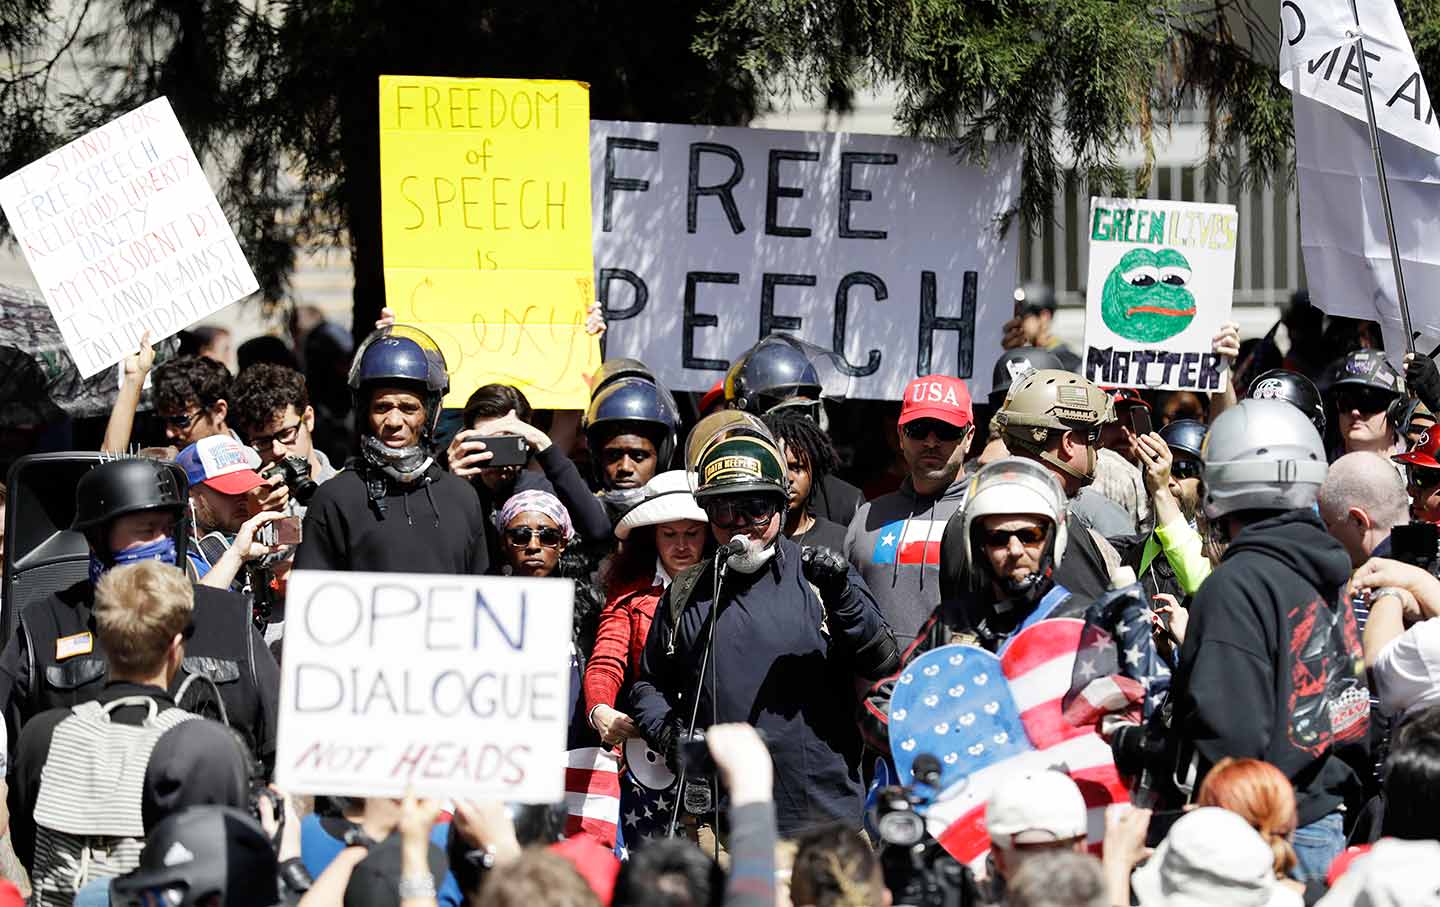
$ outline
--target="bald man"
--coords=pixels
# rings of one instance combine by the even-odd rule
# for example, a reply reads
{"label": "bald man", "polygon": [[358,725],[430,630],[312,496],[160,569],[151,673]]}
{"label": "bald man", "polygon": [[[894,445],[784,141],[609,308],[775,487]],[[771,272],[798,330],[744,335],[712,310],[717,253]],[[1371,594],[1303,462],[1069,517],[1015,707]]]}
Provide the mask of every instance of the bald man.
{"label": "bald man", "polygon": [[1332,536],[1342,543],[1357,569],[1387,541],[1394,527],[1409,522],[1409,503],[1404,481],[1386,458],[1372,452],[1357,452],[1342,456],[1333,463],[1320,490],[1318,503],[1320,514]]}

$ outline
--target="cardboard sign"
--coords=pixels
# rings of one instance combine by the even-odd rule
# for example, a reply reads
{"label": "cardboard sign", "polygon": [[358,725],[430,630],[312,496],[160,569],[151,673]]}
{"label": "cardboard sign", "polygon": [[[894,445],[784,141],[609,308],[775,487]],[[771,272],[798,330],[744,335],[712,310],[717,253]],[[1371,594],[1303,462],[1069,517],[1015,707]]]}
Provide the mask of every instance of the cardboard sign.
{"label": "cardboard sign", "polygon": [[259,286],[167,99],[162,97],[123,115],[0,180],[0,204],[82,377],[88,378],[137,351],[142,333],[148,329],[154,343],[256,291]]}
{"label": "cardboard sign", "polygon": [[1212,352],[1213,337],[1231,316],[1238,220],[1235,206],[1142,199],[1092,198],[1085,340],[1085,378],[1108,387],[1134,387],[1223,393],[1229,364]]}
{"label": "cardboard sign", "polygon": [[673,390],[708,391],[740,353],[771,332],[783,331],[836,353],[843,393],[852,398],[898,400],[908,380],[940,372],[968,380],[972,394],[987,394],[1005,322],[1012,314],[1017,234],[1002,236],[996,218],[1015,205],[1020,185],[1019,154],[995,148],[986,167],[966,165],[945,144],[898,137],[597,121],[591,135],[596,286],[609,322],[607,356],[640,358]]}
{"label": "cardboard sign", "polygon": [[275,780],[289,792],[399,797],[409,785],[420,795],[545,803],[563,800],[568,722],[573,585],[570,580],[316,571],[295,571],[289,581]]}
{"label": "cardboard sign", "polygon": [[474,388],[493,381],[514,385],[538,408],[583,408],[589,403],[589,377],[600,364],[598,340],[584,331],[588,308],[594,300],[591,238],[588,86],[579,82],[380,76],[380,186],[386,296],[400,323],[414,324],[431,334],[444,350],[452,381],[447,407],[462,407]]}

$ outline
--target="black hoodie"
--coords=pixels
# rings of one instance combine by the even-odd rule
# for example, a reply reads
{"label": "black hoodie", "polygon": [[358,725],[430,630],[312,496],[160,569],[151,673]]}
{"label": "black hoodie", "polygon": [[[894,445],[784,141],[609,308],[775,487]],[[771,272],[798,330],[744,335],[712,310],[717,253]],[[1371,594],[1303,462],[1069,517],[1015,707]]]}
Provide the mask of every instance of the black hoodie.
{"label": "black hoodie", "polygon": [[1295,785],[1301,827],[1332,813],[1358,779],[1334,750],[1364,741],[1367,732],[1368,702],[1356,618],[1340,592],[1351,574],[1350,558],[1311,509],[1290,511],[1247,526],[1233,539],[1219,565],[1196,593],[1173,687],[1174,725],[1185,743],[1198,754],[1201,775],[1223,756],[1262,759],[1279,767]]}

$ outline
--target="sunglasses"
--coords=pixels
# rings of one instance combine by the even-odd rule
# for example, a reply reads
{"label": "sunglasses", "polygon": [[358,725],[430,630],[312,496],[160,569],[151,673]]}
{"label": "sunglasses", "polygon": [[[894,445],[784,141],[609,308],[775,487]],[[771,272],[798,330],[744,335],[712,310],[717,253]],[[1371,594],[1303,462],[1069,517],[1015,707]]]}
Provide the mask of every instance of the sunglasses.
{"label": "sunglasses", "polygon": [[176,415],[163,416],[161,418],[163,422],[180,430],[188,429],[203,413],[203,410],[196,410]]}
{"label": "sunglasses", "polygon": [[559,528],[547,527],[536,529],[530,527],[518,526],[506,529],[505,535],[508,545],[513,548],[520,549],[528,547],[533,537],[538,537],[541,546],[547,548],[558,548],[565,537]]}
{"label": "sunglasses", "polygon": [[981,537],[984,544],[992,548],[1001,548],[1008,547],[1012,538],[1020,541],[1023,546],[1034,547],[1044,543],[1048,536],[1048,529],[1036,526],[1031,526],[1013,530],[997,529],[984,532]]}
{"label": "sunglasses", "polygon": [[1359,389],[1342,389],[1337,391],[1335,397],[1338,411],[1342,413],[1353,411],[1368,415],[1378,413],[1386,409],[1393,398],[1391,395],[1373,389],[1361,388]]}
{"label": "sunglasses", "polygon": [[1409,485],[1418,488],[1429,488],[1440,484],[1440,468],[1414,466],[1414,464],[1407,467]]}
{"label": "sunglasses", "polygon": [[727,530],[753,526],[766,523],[775,515],[779,508],[779,499],[772,496],[744,496],[740,497],[724,497],[706,502],[703,506],[711,525]]}
{"label": "sunglasses", "polygon": [[1201,478],[1203,474],[1203,466],[1201,462],[1190,459],[1175,459],[1171,465],[1171,473],[1175,478],[1180,480]]}
{"label": "sunglasses", "polygon": [[303,423],[298,422],[270,435],[260,435],[252,436],[250,443],[251,448],[262,452],[272,449],[274,443],[278,442],[281,446],[288,446],[294,442]]}
{"label": "sunglasses", "polygon": [[941,443],[950,443],[957,442],[965,436],[968,430],[968,426],[958,426],[938,420],[928,419],[919,419],[905,424],[901,429],[910,440],[924,441],[933,433]]}

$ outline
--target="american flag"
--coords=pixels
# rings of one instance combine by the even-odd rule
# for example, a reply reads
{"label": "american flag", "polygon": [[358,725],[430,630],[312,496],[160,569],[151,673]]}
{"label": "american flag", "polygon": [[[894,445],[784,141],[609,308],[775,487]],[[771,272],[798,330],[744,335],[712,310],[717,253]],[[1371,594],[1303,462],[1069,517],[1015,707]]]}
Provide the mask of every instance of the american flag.
{"label": "american flag", "polygon": [[565,800],[567,811],[565,833],[568,838],[585,833],[610,849],[615,846],[617,825],[620,809],[620,790],[619,757],[612,749],[597,746],[570,749],[567,753],[567,765],[565,777]]}
{"label": "american flag", "polygon": [[1153,636],[1154,614],[1147,604],[1139,583],[1106,594],[1088,607],[1069,689],[1064,698],[1064,715],[1072,725],[1110,727],[1114,722],[1137,723],[1149,720],[1168,694],[1173,666],[1159,653]]}
{"label": "american flag", "polygon": [[[1021,771],[1054,766],[1075,780],[1089,809],[1089,842],[1097,852],[1104,830],[1104,808],[1110,803],[1128,802],[1128,792],[1113,762],[1109,746],[1094,726],[1075,727],[1061,714],[1085,624],[1075,619],[1046,619],[1014,636],[999,658],[1002,675],[997,685],[988,670],[980,670],[994,655],[972,646],[947,646],[931,651],[904,670],[920,679],[928,667],[943,669],[929,679],[945,692],[922,693],[917,703],[898,691],[891,708],[891,745],[898,759],[905,739],[897,734],[896,704],[904,713],[898,729],[901,735],[907,726],[944,727],[947,735],[954,731],[952,746],[931,751],[946,767],[958,763],[962,752],[970,770],[942,789],[927,811],[927,829],[953,857],[978,869],[991,847],[985,830],[985,805],[999,783]],[[1003,730],[1017,719],[1026,739],[1021,747]],[[981,727],[978,715],[987,715],[999,730],[986,726],[983,739],[975,729]],[[965,662],[951,666],[951,659],[963,655]],[[948,695],[951,689],[964,687],[956,698]],[[946,762],[949,755],[957,755],[957,763]],[[1007,735],[1003,744],[994,744],[1001,735]],[[998,758],[987,760],[987,751]]]}

